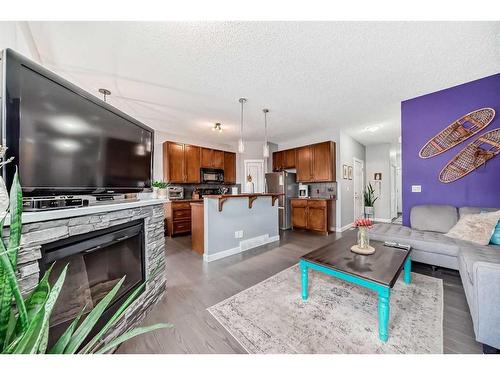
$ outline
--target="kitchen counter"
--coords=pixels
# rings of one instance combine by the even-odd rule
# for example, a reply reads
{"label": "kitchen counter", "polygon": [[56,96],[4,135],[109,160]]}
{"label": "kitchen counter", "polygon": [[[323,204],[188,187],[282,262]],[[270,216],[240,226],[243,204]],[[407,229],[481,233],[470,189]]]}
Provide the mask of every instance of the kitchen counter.
{"label": "kitchen counter", "polygon": [[289,198],[292,200],[312,200],[333,201],[337,199],[335,198],[317,197],[313,197],[303,198],[296,197],[294,198]]}
{"label": "kitchen counter", "polygon": [[262,196],[264,197],[281,196],[285,194],[275,193],[247,193],[245,194],[230,194],[210,195],[205,195],[204,198],[233,198],[252,197],[257,197]]}

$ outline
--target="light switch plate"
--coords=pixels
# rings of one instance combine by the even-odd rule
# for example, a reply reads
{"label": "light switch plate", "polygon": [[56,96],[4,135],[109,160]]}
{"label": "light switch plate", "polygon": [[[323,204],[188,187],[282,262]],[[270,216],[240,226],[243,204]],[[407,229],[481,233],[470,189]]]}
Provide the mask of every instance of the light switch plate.
{"label": "light switch plate", "polygon": [[421,185],[412,185],[411,190],[414,193],[420,193],[421,191]]}

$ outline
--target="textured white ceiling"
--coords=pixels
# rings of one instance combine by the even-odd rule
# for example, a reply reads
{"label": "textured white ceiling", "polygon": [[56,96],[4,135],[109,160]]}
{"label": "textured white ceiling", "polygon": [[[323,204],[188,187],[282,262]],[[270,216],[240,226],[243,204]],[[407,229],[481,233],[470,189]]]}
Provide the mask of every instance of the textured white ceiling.
{"label": "textured white ceiling", "polygon": [[[400,101],[495,73],[500,72],[500,22],[494,22],[396,22],[135,22],[29,22],[31,31],[43,64],[93,93],[100,87],[106,87],[113,92],[109,102],[156,129],[184,136],[195,135],[214,142],[233,142],[239,137],[239,96],[247,97],[245,137],[255,140],[263,138],[263,108],[269,108],[269,139],[275,143],[288,142],[312,132],[332,129],[343,130],[364,144],[398,141],[400,120]],[[222,122],[225,130],[221,135],[209,129],[214,122]]]}

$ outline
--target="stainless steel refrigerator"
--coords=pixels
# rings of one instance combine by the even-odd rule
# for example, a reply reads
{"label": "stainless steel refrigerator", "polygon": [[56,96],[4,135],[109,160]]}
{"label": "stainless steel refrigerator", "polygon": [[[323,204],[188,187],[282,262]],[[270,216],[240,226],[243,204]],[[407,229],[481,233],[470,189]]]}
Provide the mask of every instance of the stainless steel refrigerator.
{"label": "stainless steel refrigerator", "polygon": [[282,193],[286,195],[279,197],[279,228],[283,230],[290,229],[291,227],[291,207],[290,198],[294,198],[298,196],[298,184],[296,181],[296,174],[283,171],[282,172],[266,173],[265,177],[266,193]]}

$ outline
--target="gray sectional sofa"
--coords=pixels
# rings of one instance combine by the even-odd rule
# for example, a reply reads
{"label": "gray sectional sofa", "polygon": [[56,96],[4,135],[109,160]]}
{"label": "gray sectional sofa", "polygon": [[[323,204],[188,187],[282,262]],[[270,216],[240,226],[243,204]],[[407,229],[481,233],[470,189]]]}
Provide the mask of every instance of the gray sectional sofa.
{"label": "gray sectional sofa", "polygon": [[462,215],[499,210],[499,208],[457,207],[445,205],[424,205],[412,207],[410,217],[411,227],[393,224],[376,223],[370,232],[370,239],[384,241],[388,240],[412,245],[412,260],[432,265],[454,269],[459,271],[472,317],[476,340],[483,344],[485,348],[491,347],[500,349],[500,246],[493,245],[483,246],[469,242],[458,240],[444,236],[456,223]]}

